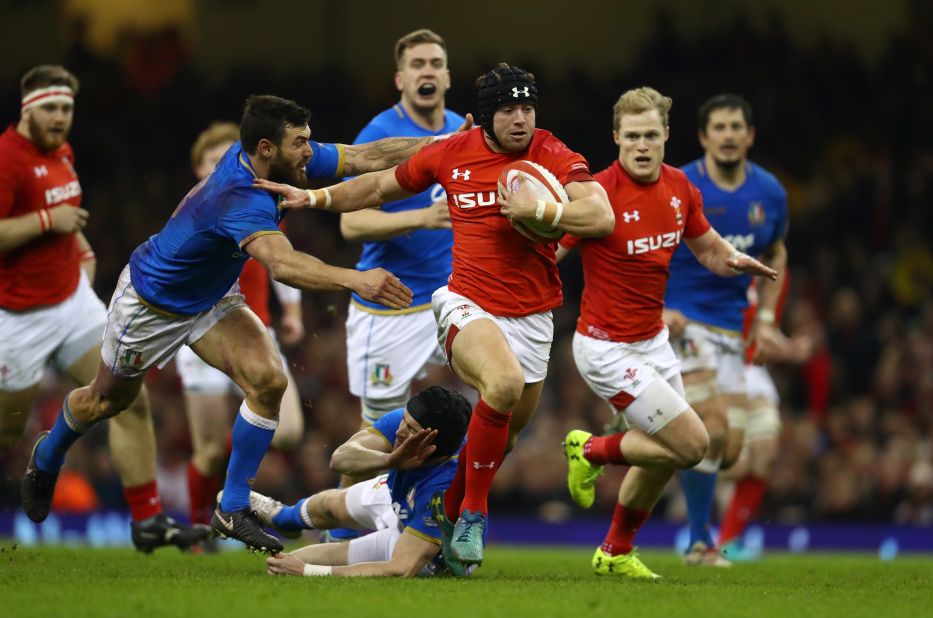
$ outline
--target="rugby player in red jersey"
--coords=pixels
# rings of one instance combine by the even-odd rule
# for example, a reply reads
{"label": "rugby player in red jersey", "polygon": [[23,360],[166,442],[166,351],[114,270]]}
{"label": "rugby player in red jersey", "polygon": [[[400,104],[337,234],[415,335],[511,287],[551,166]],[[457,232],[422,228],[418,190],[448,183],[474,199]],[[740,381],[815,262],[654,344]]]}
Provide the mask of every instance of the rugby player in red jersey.
{"label": "rugby player in red jersey", "polygon": [[497,180],[504,166],[519,160],[530,160],[550,170],[564,187],[571,201],[564,206],[556,228],[581,237],[611,234],[615,221],[604,191],[591,175],[586,160],[547,131],[536,128],[537,89],[533,75],[503,62],[477,80],[479,127],[431,144],[396,169],[366,175],[326,189],[303,191],[286,185],[257,181],[258,185],[284,195],[283,207],[317,207],[342,212],[372,207],[417,193],[438,181],[447,193],[454,235],[453,270],[448,285],[436,291],[431,301],[438,324],[438,337],[456,374],[479,391],[480,399],[470,420],[467,445],[459,460],[458,473],[444,497],[443,513],[437,512],[443,529],[445,558],[467,565],[482,563],[489,488],[506,452],[534,413],[543,386],[553,334],[551,310],[562,303],[561,284],[555,262],[555,243],[533,243],[510,226],[510,219],[538,219],[553,226],[559,209],[552,203],[539,203],[526,185],[497,199]]}
{"label": "rugby player in red jersey", "polygon": [[[78,80],[63,67],[43,65],[31,69],[21,81],[22,100],[20,121],[0,135],[0,343],[0,451],[10,450],[21,437],[39,389],[39,382],[46,364],[53,364],[77,384],[86,385],[93,379],[100,361],[100,342],[106,320],[106,309],[91,287],[95,264],[94,254],[82,232],[90,213],[81,207],[82,190],[74,168],[74,155],[67,138],[72,124]],[[210,533],[207,527],[188,528],[163,514],[156,486],[155,438],[146,393],[141,392],[127,414],[110,424],[109,443],[132,515],[132,541],[144,553],[169,543],[184,549],[201,541]]]}
{"label": "rugby player in red jersey", "polygon": [[685,401],[679,363],[668,341],[668,330],[661,319],[671,257],[682,239],[707,269],[723,277],[742,272],[774,278],[777,273],[738,251],[711,228],[703,214],[701,194],[682,171],[663,163],[665,143],[669,137],[668,114],[673,101],[651,88],[643,87],[625,92],[614,106],[614,139],[619,148],[619,159],[595,177],[608,194],[617,223],[613,234],[602,238],[577,239],[571,236],[561,240],[561,254],[576,244],[581,252],[585,281],[580,315],[573,343],[574,358],[581,375],[594,392],[606,401],[627,430],[600,438],[579,429],[569,432],[563,444],[568,463],[568,486],[573,499],[583,507],[591,506],[595,497],[594,481],[606,463],[632,466],[622,483],[610,530],[591,560],[596,574],[658,579],[638,558],[632,543],[676,469],[693,467],[705,454],[710,439],[701,419]]}

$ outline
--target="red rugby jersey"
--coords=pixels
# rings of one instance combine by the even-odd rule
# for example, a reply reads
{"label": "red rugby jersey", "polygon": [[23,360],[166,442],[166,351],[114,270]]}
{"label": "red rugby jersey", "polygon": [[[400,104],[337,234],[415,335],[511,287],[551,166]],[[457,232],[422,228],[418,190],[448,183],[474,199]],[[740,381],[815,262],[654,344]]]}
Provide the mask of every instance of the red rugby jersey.
{"label": "red rugby jersey", "polygon": [[[0,137],[0,218],[11,218],[66,203],[80,208],[82,192],[73,164],[75,159],[71,147],[67,142],[54,151],[45,152],[17,132],[12,124]],[[46,233],[19,247],[0,255],[0,308],[12,311],[23,311],[37,307],[53,305],[65,300],[76,290],[80,275],[80,265],[78,245],[74,234]]]}
{"label": "red rugby jersey", "polygon": [[396,177],[402,188],[412,193],[419,193],[438,181],[446,190],[453,229],[453,268],[449,283],[450,290],[469,298],[491,314],[504,317],[521,317],[549,310],[562,303],[561,283],[555,261],[556,243],[534,243],[515,230],[501,213],[497,201],[497,181],[502,167],[516,160],[530,160],[543,166],[553,173],[561,184],[593,180],[585,158],[571,150],[548,131],[536,129],[528,146],[523,152],[513,154],[495,153],[487,145],[482,128],[478,127],[429,145],[396,169]]}
{"label": "red rugby jersey", "polygon": [[632,179],[618,161],[594,176],[607,192],[616,220],[614,232],[607,237],[582,239],[566,236],[559,243],[568,249],[579,243],[585,280],[577,331],[593,338],[628,343],[646,340],[658,334],[663,328],[662,313],[670,261],[682,237],[695,238],[707,232],[711,227],[702,212],[702,198],[699,191],[680,170],[662,163],[660,177],[656,182],[643,184]]}

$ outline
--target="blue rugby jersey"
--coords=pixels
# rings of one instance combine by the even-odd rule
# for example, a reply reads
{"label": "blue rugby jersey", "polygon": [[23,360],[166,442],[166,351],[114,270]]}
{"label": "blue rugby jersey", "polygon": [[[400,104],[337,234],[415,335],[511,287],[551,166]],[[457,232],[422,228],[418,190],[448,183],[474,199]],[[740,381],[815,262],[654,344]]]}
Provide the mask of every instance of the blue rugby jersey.
{"label": "blue rugby jersey", "polygon": [[[395,509],[404,528],[419,537],[440,544],[441,536],[432,515],[430,504],[431,498],[435,492],[446,490],[454,478],[457,468],[457,452],[454,455],[437,465],[406,470],[391,469],[388,474],[388,484]],[[368,430],[383,436],[391,445],[395,444],[397,431],[403,419],[405,408],[400,408],[384,415]]]}
{"label": "blue rugby jersey", "polygon": [[[703,200],[703,212],[712,227],[738,250],[757,257],[786,234],[787,222],[787,192],[773,175],[754,163],[747,162],[746,179],[742,186],[731,192],[719,188],[708,176],[702,157],[682,168],[690,180],[701,192]],[[720,277],[709,271],[698,262],[687,246],[682,244],[676,251],[671,262],[665,304],[667,308],[680,310],[690,320],[741,333],[743,323],[743,311],[748,306],[747,293],[751,276]]]}
{"label": "blue rugby jersey", "polygon": [[[435,290],[446,285],[451,272],[453,235],[451,230],[428,230],[418,229],[405,235],[385,240],[365,242],[356,268],[361,271],[381,267],[393,273],[412,290],[414,295],[411,307],[401,310],[405,313],[430,308],[431,296]],[[445,110],[444,125],[440,131],[432,132],[417,125],[409,116],[400,103],[374,117],[355,139],[355,144],[366,143],[387,137],[423,137],[448,133],[456,130],[465,121],[463,117],[449,110]],[[402,200],[385,204],[380,208],[386,212],[396,212],[424,208],[437,201],[447,200],[443,187],[436,183],[423,192]],[[352,298],[354,303],[368,311],[383,314],[399,313],[379,304],[367,301],[354,294]]]}
{"label": "blue rugby jersey", "polygon": [[[213,172],[188,192],[162,230],[137,247],[130,259],[131,282],[142,300],[158,309],[181,315],[194,315],[210,308],[222,298],[237,280],[248,257],[243,247],[257,236],[281,233],[278,226],[285,212],[277,207],[277,198],[270,193],[253,187],[253,179],[257,176],[238,141],[225,154]],[[332,177],[342,173],[342,149],[336,145],[311,142],[313,155],[305,170],[309,177]]]}

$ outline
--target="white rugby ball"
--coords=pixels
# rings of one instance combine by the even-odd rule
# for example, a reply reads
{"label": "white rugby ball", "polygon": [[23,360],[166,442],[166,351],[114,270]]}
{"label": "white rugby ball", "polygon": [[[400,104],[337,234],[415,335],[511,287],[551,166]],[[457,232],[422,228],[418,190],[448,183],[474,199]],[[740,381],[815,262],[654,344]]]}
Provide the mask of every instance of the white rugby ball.
{"label": "white rugby ball", "polygon": [[[504,189],[511,193],[518,189],[518,179],[522,178],[530,189],[536,200],[543,200],[547,202],[565,204],[570,201],[564,188],[556,177],[550,171],[540,164],[526,160],[519,160],[505,166],[500,172],[498,183],[500,197]],[[563,236],[564,232],[550,225],[531,219],[511,219],[511,225],[519,232],[527,238],[535,242],[546,243],[554,242]]]}

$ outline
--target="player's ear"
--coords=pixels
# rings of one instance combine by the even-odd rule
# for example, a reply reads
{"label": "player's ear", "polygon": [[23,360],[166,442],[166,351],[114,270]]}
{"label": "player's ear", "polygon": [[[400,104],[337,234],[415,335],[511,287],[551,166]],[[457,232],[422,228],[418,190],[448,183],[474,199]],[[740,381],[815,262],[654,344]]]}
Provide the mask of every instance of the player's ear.
{"label": "player's ear", "polygon": [[614,129],[612,132],[614,142],[616,145],[620,145],[620,137],[618,131]]}
{"label": "player's ear", "polygon": [[276,150],[276,146],[269,140],[265,138],[261,138],[258,144],[257,149],[257,153],[261,156],[265,158],[272,158],[275,154]]}
{"label": "player's ear", "polygon": [[752,126],[748,128],[749,144],[750,147],[754,144],[756,133],[755,128],[756,127]]}
{"label": "player's ear", "polygon": [[402,79],[402,75],[400,71],[397,71],[394,76],[394,81],[396,89],[401,92],[403,88]]}
{"label": "player's ear", "polygon": [[669,125],[665,127],[664,131],[665,135],[664,140],[665,142],[669,140],[670,134],[670,129]]}

